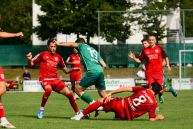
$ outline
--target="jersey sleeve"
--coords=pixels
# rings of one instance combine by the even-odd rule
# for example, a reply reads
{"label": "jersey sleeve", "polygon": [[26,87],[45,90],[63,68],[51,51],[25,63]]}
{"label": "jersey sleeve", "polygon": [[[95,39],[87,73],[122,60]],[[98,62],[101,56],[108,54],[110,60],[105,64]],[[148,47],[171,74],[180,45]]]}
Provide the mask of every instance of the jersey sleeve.
{"label": "jersey sleeve", "polygon": [[162,58],[166,58],[167,56],[167,55],[165,51],[161,46],[160,49],[161,47],[161,52]]}
{"label": "jersey sleeve", "polygon": [[156,116],[156,109],[158,106],[156,102],[152,107],[151,105],[151,107],[148,113],[149,113],[149,120],[151,118],[155,118]]}
{"label": "jersey sleeve", "polygon": [[140,61],[142,61],[146,58],[145,57],[144,49],[143,49],[138,57]]}
{"label": "jersey sleeve", "polygon": [[132,91],[135,92],[142,91],[140,90],[145,90],[145,88],[141,86],[134,86],[136,87],[132,87]]}
{"label": "jersey sleeve", "polygon": [[36,55],[32,60],[32,61],[34,65],[38,63],[42,60],[43,53],[40,53]]}
{"label": "jersey sleeve", "polygon": [[62,68],[65,68],[66,66],[62,57],[60,56],[59,66]]}

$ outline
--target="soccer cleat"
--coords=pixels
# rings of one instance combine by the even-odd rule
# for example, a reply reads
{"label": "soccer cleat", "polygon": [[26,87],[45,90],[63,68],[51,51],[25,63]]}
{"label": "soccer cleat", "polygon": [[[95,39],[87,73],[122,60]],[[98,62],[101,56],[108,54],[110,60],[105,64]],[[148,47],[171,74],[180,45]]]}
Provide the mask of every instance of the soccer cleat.
{"label": "soccer cleat", "polygon": [[172,94],[174,97],[177,97],[177,91],[172,87],[170,87]]}
{"label": "soccer cleat", "polygon": [[159,95],[158,99],[159,97],[159,101],[162,105],[164,103],[164,99],[162,95]]}
{"label": "soccer cleat", "polygon": [[40,109],[38,113],[38,118],[41,119],[43,118],[44,114],[43,115],[44,112],[45,111]]}
{"label": "soccer cleat", "polygon": [[78,112],[75,116],[71,117],[71,120],[77,120],[77,121],[82,119],[84,116],[82,112]]}
{"label": "soccer cleat", "polygon": [[1,127],[6,128],[17,128],[11,124],[12,123],[6,122],[2,122],[0,123]]}

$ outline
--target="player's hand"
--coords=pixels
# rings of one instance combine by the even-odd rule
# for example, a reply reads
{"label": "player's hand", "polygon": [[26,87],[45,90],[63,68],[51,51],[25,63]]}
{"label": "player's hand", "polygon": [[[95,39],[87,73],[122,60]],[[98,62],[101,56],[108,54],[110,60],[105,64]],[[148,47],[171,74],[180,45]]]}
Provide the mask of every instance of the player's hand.
{"label": "player's hand", "polygon": [[168,72],[169,71],[171,71],[171,69],[170,65],[167,65]]}
{"label": "player's hand", "polygon": [[105,104],[111,101],[112,97],[111,95],[107,97],[106,98],[104,102],[104,104]]}
{"label": "player's hand", "polygon": [[161,115],[157,115],[156,118],[158,120],[163,120],[164,118],[164,116],[160,114]]}
{"label": "player's hand", "polygon": [[109,93],[104,97],[106,98],[110,97],[112,95],[111,92]]}
{"label": "player's hand", "polygon": [[26,56],[28,60],[32,60],[32,53],[30,51]]}
{"label": "player's hand", "polygon": [[16,37],[23,37],[24,36],[23,32],[18,32],[17,34],[16,32]]}
{"label": "player's hand", "polygon": [[129,54],[128,52],[128,57],[130,57],[132,59],[136,58],[135,57],[134,53],[130,52]]}

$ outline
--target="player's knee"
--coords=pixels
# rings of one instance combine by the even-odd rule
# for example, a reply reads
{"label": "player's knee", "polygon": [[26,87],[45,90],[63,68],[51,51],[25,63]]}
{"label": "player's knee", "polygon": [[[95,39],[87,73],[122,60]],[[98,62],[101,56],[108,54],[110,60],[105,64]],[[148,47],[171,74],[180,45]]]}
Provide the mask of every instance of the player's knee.
{"label": "player's knee", "polygon": [[48,88],[45,90],[45,94],[50,95],[52,91],[52,89],[50,88]]}

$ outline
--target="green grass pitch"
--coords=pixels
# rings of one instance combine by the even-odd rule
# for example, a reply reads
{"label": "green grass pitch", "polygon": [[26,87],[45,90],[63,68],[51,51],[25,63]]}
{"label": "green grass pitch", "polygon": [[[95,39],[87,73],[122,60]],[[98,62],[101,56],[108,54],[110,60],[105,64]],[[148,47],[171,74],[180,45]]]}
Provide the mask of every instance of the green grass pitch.
{"label": "green grass pitch", "polygon": [[[114,113],[107,113],[101,112],[97,118],[94,117],[94,113],[92,113],[89,120],[73,121],[69,118],[75,114],[69,104],[68,100],[64,96],[57,94],[53,92],[50,97],[47,103],[45,110],[45,117],[42,119],[37,119],[36,115],[39,109],[40,101],[41,101],[42,93],[8,93],[3,96],[3,101],[5,109],[5,113],[9,121],[19,129],[193,129],[193,90],[187,90],[185,91],[178,91],[178,95],[175,99],[171,94],[167,93],[164,94],[165,101],[164,104],[161,104],[159,113],[165,115],[165,120],[152,122],[148,121],[148,115],[145,115],[134,120],[130,121],[113,120]],[[78,100],[77,102],[80,109],[84,108],[88,105],[81,100]],[[94,91],[90,91],[89,93],[93,98],[98,99],[98,94]],[[127,93],[117,94],[123,97],[127,95]]]}

